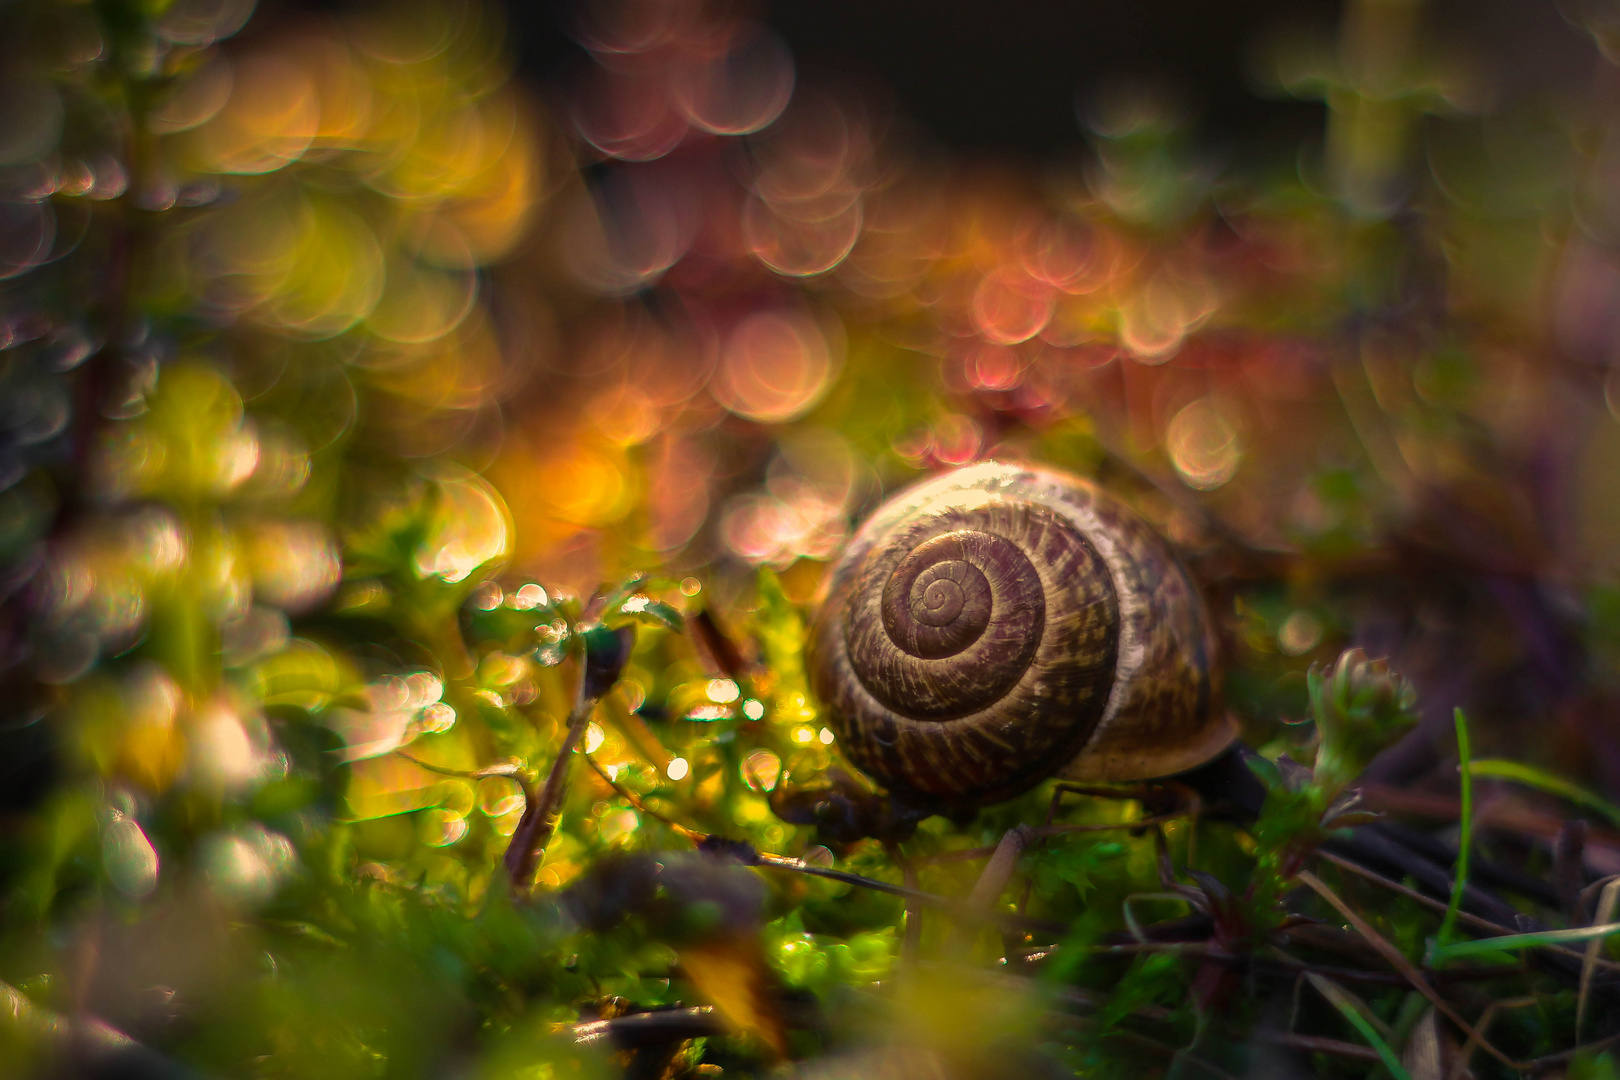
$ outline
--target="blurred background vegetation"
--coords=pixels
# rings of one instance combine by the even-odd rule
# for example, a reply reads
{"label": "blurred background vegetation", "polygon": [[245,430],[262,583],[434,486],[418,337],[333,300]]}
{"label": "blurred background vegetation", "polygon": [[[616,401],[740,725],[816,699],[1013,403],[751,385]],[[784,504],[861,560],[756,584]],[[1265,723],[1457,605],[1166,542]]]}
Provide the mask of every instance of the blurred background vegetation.
{"label": "blurred background vegetation", "polygon": [[[1481,782],[1473,826],[1484,850],[1544,877],[1580,818],[1579,887],[1620,872],[1620,823],[1600,793],[1620,791],[1620,82],[1620,12],[1599,0],[1458,10],[1406,0],[1149,9],[1137,20],[1092,4],[991,12],[974,5],[739,5],[657,0],[507,10],[448,0],[310,10],[233,0],[5,0],[0,23],[0,1076],[503,1077],[760,1074],[941,1076],[1369,1072],[1383,1066],[1327,998],[1289,1014],[1290,982],[1213,989],[1178,952],[1096,957],[1085,949],[1137,919],[1185,914],[1162,890],[1149,833],[1081,833],[1030,854],[1003,906],[1065,926],[1063,962],[1012,973],[1008,940],[931,918],[907,947],[903,900],[846,883],[743,867],[693,848],[693,831],[951,897],[972,888],[976,852],[1047,812],[1051,789],[961,820],[932,817],[900,849],[797,822],[791,795],[848,769],[806,692],[798,649],[823,571],[866,510],[928,471],[1000,454],[1096,476],[1177,542],[1223,625],[1229,704],[1266,756],[1311,756],[1307,670],[1359,645],[1416,684],[1421,721],[1366,772],[1370,800],[1457,838],[1455,707],[1473,720],[1474,751],[1580,785],[1582,805],[1513,782]],[[1163,827],[1171,854],[1240,890],[1266,858],[1242,829],[1177,819]],[[1546,1058],[1574,1046],[1576,994],[1543,987],[1497,1029],[1510,1055]],[[529,897],[502,862],[560,749],[578,757]],[[679,1005],[712,1009],[674,1037],[637,1044],[575,1026]],[[564,744],[583,664],[634,628],[574,754]],[[1372,986],[1361,1005],[1396,1042],[1414,1037],[1423,1004],[1408,986]],[[1437,917],[1369,892],[1366,909],[1416,958]],[[1148,811],[1127,798],[1066,807],[1068,824],[1130,824]],[[1339,1041],[1329,1054],[1250,1037],[1269,1029]],[[1613,1075],[1602,1047],[1543,1069]],[[1111,985],[1118,993],[1071,1023],[1053,1012]]]}

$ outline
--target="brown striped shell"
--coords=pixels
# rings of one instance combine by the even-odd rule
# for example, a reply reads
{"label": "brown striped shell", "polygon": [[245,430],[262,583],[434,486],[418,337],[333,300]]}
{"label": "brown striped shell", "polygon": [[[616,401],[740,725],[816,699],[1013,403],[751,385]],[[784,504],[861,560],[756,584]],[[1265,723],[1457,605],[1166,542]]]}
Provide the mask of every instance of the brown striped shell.
{"label": "brown striped shell", "polygon": [[932,802],[979,805],[1015,796],[1049,777],[1123,781],[1167,776],[1201,764],[1228,748],[1237,731],[1220,705],[1211,626],[1200,596],[1163,540],[1127,507],[1089,482],[1053,469],[983,461],[934,478],[887,501],[857,532],[835,567],[809,642],[807,661],[812,689],[851,761],[893,792]]}

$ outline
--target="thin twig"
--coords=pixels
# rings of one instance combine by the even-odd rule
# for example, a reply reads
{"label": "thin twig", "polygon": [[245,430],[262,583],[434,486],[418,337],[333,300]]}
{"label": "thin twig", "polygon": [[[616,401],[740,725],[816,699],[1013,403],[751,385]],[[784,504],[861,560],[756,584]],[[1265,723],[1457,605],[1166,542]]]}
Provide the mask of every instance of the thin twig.
{"label": "thin twig", "polygon": [[[1318,848],[1314,855],[1319,858],[1437,911],[1445,911],[1446,904],[1348,859]],[[1465,911],[1459,911],[1459,920],[1493,936],[1514,936],[1520,932]],[[1544,945],[1545,951],[1562,953],[1572,960],[1583,960],[1582,954],[1559,944]],[[1620,970],[1620,962],[1597,958],[1595,966],[1612,971]]]}
{"label": "thin twig", "polygon": [[[1316,857],[1382,886],[1440,912],[1444,912],[1447,905],[1421,892],[1378,873],[1354,861],[1318,848],[1314,853]],[[1505,935],[1517,932],[1466,911],[1459,911],[1458,920],[1490,933]]]}
{"label": "thin twig", "polygon": [[[812,865],[794,857],[758,851],[745,841],[735,841],[689,828],[648,807],[638,795],[609,776],[588,753],[585,759],[602,779],[637,810],[664,823],[700,848],[729,854],[744,864],[765,867],[816,876],[898,896],[912,904],[928,906],[963,918],[963,905],[945,897],[916,888],[914,878],[902,886],[852,873]],[[1015,929],[1065,934],[1069,928],[1064,924],[1009,913],[991,912],[988,918],[1000,925]]]}
{"label": "thin twig", "polygon": [[[963,904],[940,895],[855,874],[811,865],[800,859],[761,852],[752,852],[753,865],[806,874],[891,894],[943,911],[958,919],[971,917]],[[1005,912],[992,911],[983,917],[1004,928],[1050,934],[1064,934],[1070,930],[1068,924]]]}
{"label": "thin twig", "polygon": [[520,762],[514,759],[471,770],[458,769],[433,764],[418,758],[399,749],[394,749],[393,754],[419,767],[436,774],[465,779],[474,780],[493,777],[509,777],[521,779],[529,770]]}
{"label": "thin twig", "polygon": [[556,827],[574,749],[584,732],[598,698],[587,693],[582,662],[582,678],[575,705],[569,717],[565,736],[543,787],[536,796],[531,789],[526,791],[527,804],[503,858],[512,887],[518,896],[526,896],[533,892],[537,873],[547,845]]}
{"label": "thin twig", "polygon": [[1260,1033],[1260,1037],[1272,1044],[1315,1053],[1321,1053],[1360,1061],[1375,1062],[1381,1060],[1378,1052],[1370,1047],[1326,1037],[1306,1035],[1289,1032],[1273,1031]]}
{"label": "thin twig", "polygon": [[[1278,974],[1311,971],[1341,982],[1357,982],[1381,985],[1407,985],[1407,980],[1398,973],[1320,964],[1308,963],[1277,949],[1277,956],[1244,958],[1257,971],[1273,970]],[[1450,971],[1429,973],[1434,977],[1448,983],[1480,980],[1500,977],[1500,972],[1477,968],[1458,968]]]}
{"label": "thin twig", "polygon": [[[1481,1039],[1499,1011],[1537,1005],[1538,999],[1534,997],[1521,997],[1502,1001],[1494,1001],[1490,1003],[1480,1017],[1476,1025],[1477,1037]],[[1456,1056],[1447,1075],[1447,1080],[1457,1080],[1468,1071],[1468,1063],[1473,1051],[1479,1045],[1475,1034],[1470,1034],[1469,1038]]]}
{"label": "thin twig", "polygon": [[[1061,824],[1025,827],[1024,834],[1028,841],[1042,840],[1069,834],[1138,829],[1181,819],[1187,815],[1183,813],[1173,813],[1126,822],[1091,824]],[[1000,844],[945,852],[929,856],[917,857],[916,862],[924,865],[976,860],[993,856]]]}
{"label": "thin twig", "polygon": [[1572,1048],[1533,1059],[1525,1063],[1527,1072],[1536,1074],[1555,1065],[1562,1064],[1580,1056],[1591,1055],[1608,1048],[1620,1041],[1620,1034],[1616,1034],[1588,1043],[1578,1045]]}
{"label": "thin twig", "polygon": [[602,767],[590,753],[584,753],[585,759],[598,776],[613,789],[616,794],[623,798],[639,813],[654,818],[685,838],[697,844],[712,839],[710,835],[692,829],[649,807],[636,792],[621,784]]}

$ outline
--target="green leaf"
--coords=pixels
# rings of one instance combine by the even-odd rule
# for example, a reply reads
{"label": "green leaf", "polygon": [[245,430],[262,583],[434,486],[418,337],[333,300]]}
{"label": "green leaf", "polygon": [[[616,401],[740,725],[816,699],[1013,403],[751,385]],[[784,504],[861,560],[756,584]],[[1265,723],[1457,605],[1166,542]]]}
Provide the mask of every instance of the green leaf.
{"label": "green leaf", "polygon": [[1094,889],[1096,876],[1126,854],[1125,845],[1111,841],[1098,841],[1076,838],[1064,843],[1047,843],[1024,856],[1024,872],[1033,875],[1036,892],[1045,899],[1055,898],[1066,888],[1073,888],[1084,902]]}

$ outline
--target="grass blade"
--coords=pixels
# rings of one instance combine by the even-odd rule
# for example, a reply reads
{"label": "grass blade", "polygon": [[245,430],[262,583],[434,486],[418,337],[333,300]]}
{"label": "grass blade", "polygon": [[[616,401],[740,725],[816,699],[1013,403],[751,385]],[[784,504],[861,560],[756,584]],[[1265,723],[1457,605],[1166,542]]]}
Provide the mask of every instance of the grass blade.
{"label": "grass blade", "polygon": [[1431,953],[1432,962],[1438,963],[1444,960],[1503,953],[1519,949],[1595,941],[1620,933],[1620,922],[1577,928],[1541,931],[1492,937],[1443,945],[1436,944]]}
{"label": "grass blade", "polygon": [[1559,798],[1597,813],[1616,826],[1620,826],[1620,807],[1585,789],[1563,778],[1522,763],[1500,759],[1483,759],[1472,763],[1472,773],[1477,776],[1508,780]]}
{"label": "grass blade", "polygon": [[1394,1051],[1376,1028],[1371,1017],[1364,1012],[1365,1006],[1353,995],[1330,980],[1314,972],[1307,972],[1307,978],[1326,1000],[1336,1008],[1378,1054],[1381,1061],[1396,1080],[1411,1080],[1410,1074]]}
{"label": "grass blade", "polygon": [[1443,951],[1455,937],[1457,920],[1467,882],[1472,837],[1473,807],[1471,744],[1466,718],[1460,707],[1454,713],[1459,759],[1461,809],[1459,847],[1451,896],[1437,936],[1438,944],[1437,952]]}

